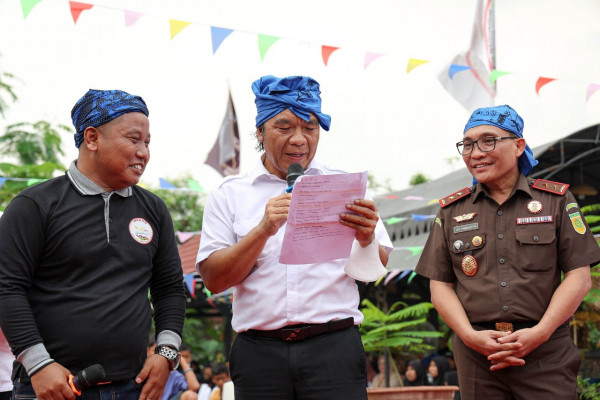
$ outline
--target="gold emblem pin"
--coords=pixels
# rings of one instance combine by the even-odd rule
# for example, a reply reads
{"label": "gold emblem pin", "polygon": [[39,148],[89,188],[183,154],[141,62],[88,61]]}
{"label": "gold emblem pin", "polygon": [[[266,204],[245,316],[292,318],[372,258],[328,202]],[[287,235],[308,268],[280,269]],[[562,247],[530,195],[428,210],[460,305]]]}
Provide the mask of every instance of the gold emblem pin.
{"label": "gold emblem pin", "polygon": [[471,213],[465,214],[462,215],[453,217],[454,220],[459,223],[462,222],[469,221],[473,219],[477,213],[475,212]]}
{"label": "gold emblem pin", "polygon": [[470,277],[475,276],[478,270],[478,264],[476,259],[471,255],[465,255],[462,260],[462,269],[465,274],[466,275]]}
{"label": "gold emblem pin", "polygon": [[481,245],[482,243],[482,238],[479,236],[475,236],[472,240],[472,244],[477,247]]}
{"label": "gold emblem pin", "polygon": [[533,214],[537,214],[541,212],[543,208],[543,206],[541,202],[537,200],[532,200],[527,204],[527,208],[529,212]]}

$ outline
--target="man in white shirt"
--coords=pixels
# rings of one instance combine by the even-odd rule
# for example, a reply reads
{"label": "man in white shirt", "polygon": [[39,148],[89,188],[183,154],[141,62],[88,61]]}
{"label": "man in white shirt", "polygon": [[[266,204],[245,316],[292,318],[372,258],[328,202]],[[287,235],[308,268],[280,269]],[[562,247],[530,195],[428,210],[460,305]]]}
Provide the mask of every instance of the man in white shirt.
{"label": "man in white shirt", "polygon": [[294,163],[301,164],[306,176],[344,173],[327,167],[314,160],[319,140],[320,127],[329,131],[331,117],[322,113],[319,85],[313,78],[297,76],[284,78],[265,76],[254,82],[252,88],[256,96],[257,114],[256,120],[258,147],[263,153],[260,162],[247,174],[226,178],[217,190],[210,194],[204,210],[203,233],[197,260],[197,268],[207,288],[215,293],[234,287],[233,319],[232,324],[238,335],[231,350],[230,365],[236,400],[257,399],[297,399],[320,398],[366,399],[366,360],[357,325],[364,321],[359,306],[359,294],[355,281],[343,271],[348,260],[363,256],[379,264],[381,269],[386,265],[392,245],[371,199],[357,199],[347,206],[347,213],[340,214],[339,223],[355,230],[355,243],[350,257],[316,264],[292,265],[279,264],[279,258],[291,197],[285,190],[288,167]]}

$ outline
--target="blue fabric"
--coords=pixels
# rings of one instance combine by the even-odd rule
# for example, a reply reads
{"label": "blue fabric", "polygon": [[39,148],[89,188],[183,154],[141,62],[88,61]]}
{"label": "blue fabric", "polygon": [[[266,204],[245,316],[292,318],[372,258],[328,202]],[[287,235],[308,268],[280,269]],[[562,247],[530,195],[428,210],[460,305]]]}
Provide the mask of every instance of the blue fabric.
{"label": "blue fabric", "polygon": [[[463,133],[474,127],[482,125],[491,125],[512,133],[523,139],[524,121],[513,108],[507,105],[490,107],[475,109],[466,125]],[[539,163],[533,156],[532,150],[527,144],[525,150],[519,158],[518,164],[522,173],[526,176],[531,172],[532,168]],[[475,178],[473,183],[476,183]]]}
{"label": "blue fabric", "polygon": [[310,118],[310,112],[314,113],[318,118],[320,126],[328,132],[331,122],[331,117],[321,112],[321,103],[319,83],[310,77],[298,76],[279,78],[270,75],[266,75],[252,83],[252,89],[256,97],[255,102],[257,108],[256,127],[260,126],[267,121],[286,109],[289,109],[300,118],[308,122]]}
{"label": "blue fabric", "polygon": [[162,400],[167,400],[175,395],[188,389],[187,382],[183,374],[175,370],[170,372],[170,374],[165,386],[162,397]]}
{"label": "blue fabric", "polygon": [[75,105],[71,112],[72,121],[76,130],[75,137],[75,145],[78,149],[83,140],[83,134],[86,128],[91,127],[97,127],[111,121],[124,113],[140,112],[148,116],[149,112],[145,103],[141,97],[129,94],[123,91],[117,90],[98,90],[90,89]]}

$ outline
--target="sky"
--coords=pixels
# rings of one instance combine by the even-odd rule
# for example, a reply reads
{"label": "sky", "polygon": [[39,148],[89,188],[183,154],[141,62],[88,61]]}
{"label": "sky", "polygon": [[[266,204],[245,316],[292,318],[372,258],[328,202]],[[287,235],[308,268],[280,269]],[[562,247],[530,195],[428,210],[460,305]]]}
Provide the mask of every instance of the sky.
{"label": "sky", "polygon": [[[67,0],[41,0],[25,17],[19,0],[0,0],[0,72],[10,72],[18,78],[11,82],[19,98],[0,121],[0,134],[11,123],[43,120],[70,125],[70,111],[75,103],[88,89],[119,89],[142,96],[150,109],[151,160],[141,181],[149,187],[158,187],[158,178],[176,178],[188,173],[208,191],[216,187],[222,176],[204,162],[218,134],[230,90],[237,114],[241,145],[241,172],[249,171],[258,160],[254,135],[256,110],[250,84],[263,75],[309,75],[321,84],[323,112],[333,116],[330,132],[322,131],[317,157],[329,167],[351,171],[368,170],[378,181],[398,190],[408,187],[411,176],[420,173],[433,180],[463,166],[455,147],[470,114],[444,90],[436,76],[448,67],[450,58],[469,47],[475,2],[471,0],[308,0],[300,2],[283,0],[119,0],[87,1],[95,7],[82,12],[75,23]],[[590,84],[600,84],[600,3],[596,0],[496,0],[496,69],[511,73],[498,78],[496,104],[510,104],[525,120],[524,136],[532,148],[600,122],[600,90],[586,100],[586,92]],[[210,26],[224,27],[233,30],[213,55]],[[65,167],[78,155],[71,135],[63,136]],[[261,58],[258,43],[259,34],[280,37]],[[177,20],[191,23],[171,38],[170,21]],[[321,53],[322,45],[338,47],[325,66]],[[429,61],[407,74],[407,62],[412,58]],[[132,25],[125,24],[125,9],[141,15]],[[536,92],[535,85],[539,77],[557,78]],[[382,54],[365,68],[365,53]]]}

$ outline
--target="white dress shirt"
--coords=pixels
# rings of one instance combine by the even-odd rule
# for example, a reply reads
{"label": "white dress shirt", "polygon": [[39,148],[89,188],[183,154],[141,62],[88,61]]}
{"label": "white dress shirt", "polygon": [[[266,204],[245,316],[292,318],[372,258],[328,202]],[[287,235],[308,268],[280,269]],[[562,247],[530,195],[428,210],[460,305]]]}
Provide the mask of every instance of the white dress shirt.
{"label": "white dress shirt", "polygon": [[[271,330],[294,324],[305,323],[321,323],[353,316],[355,325],[363,322],[363,316],[359,309],[359,294],[355,281],[343,272],[347,258],[316,264],[288,265],[278,263],[285,229],[285,225],[279,229],[278,233],[268,239],[251,273],[238,285],[233,288],[233,313],[232,326],[237,333],[252,329]],[[286,181],[268,172],[260,160],[251,172],[226,178],[216,190],[210,193],[204,209],[202,236],[196,264],[208,258],[213,252],[234,245],[261,221],[268,200],[284,193],[287,186]],[[346,172],[327,168],[313,160],[305,172],[306,175],[340,174]],[[390,253],[393,247],[383,224],[379,219],[375,232],[376,238]]]}

